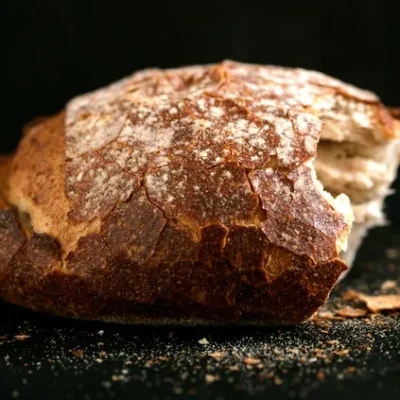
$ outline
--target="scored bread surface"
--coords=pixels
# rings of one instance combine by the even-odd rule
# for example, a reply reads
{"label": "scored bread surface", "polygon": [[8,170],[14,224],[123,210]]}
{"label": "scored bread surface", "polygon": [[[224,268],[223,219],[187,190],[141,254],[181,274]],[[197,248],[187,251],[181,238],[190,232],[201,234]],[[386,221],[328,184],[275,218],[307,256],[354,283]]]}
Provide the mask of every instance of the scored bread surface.
{"label": "scored bread surface", "polygon": [[1,160],[2,199],[0,205],[0,295],[9,301],[39,310],[72,317],[137,323],[178,322],[208,323],[241,321],[274,324],[298,323],[311,316],[326,299],[332,287],[347,266],[338,256],[345,249],[353,217],[349,202],[345,194],[334,198],[324,191],[315,174],[313,163],[324,124],[321,111],[333,97],[352,104],[348,111],[373,126],[375,140],[388,141],[397,135],[396,123],[375,95],[316,72],[268,66],[249,65],[228,61],[214,65],[187,67],[171,70],[144,70],[102,89],[74,98],[61,114],[29,124],[13,160]]}

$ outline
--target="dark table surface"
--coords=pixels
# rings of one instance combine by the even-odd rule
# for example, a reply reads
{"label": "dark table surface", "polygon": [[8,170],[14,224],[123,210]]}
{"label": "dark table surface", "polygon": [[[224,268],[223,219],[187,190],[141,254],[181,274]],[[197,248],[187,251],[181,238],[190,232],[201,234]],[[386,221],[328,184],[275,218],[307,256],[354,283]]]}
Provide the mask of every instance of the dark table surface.
{"label": "dark table surface", "polygon": [[[292,328],[221,328],[136,327],[67,320],[34,313],[0,302],[0,399],[115,399],[152,399],[187,398],[212,399],[261,398],[341,399],[400,398],[400,314],[389,313],[342,320],[318,319]],[[334,291],[329,304],[331,308],[340,300],[342,293],[350,288],[370,294],[380,292],[382,283],[389,279],[398,280],[400,267],[397,250],[400,246],[400,229],[394,225],[372,231],[360,252],[356,264],[348,276]]]}

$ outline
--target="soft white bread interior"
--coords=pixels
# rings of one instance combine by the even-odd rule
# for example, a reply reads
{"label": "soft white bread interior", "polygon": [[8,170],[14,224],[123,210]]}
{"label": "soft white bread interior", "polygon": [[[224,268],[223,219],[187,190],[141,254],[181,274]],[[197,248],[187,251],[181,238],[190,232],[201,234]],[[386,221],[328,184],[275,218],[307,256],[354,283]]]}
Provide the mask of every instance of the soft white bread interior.
{"label": "soft white bread interior", "polygon": [[[396,175],[400,148],[398,139],[388,136],[385,127],[375,122],[375,116],[370,105],[363,103],[355,103],[341,96],[326,98],[317,103],[320,118],[325,122],[318,147],[318,153],[314,163],[318,178],[326,190],[334,196],[344,192],[350,199],[355,219],[348,241],[347,250],[341,253],[341,257],[349,266],[353,263],[357,250],[368,230],[373,227],[385,224],[385,219],[383,208],[385,197],[391,193],[390,187]],[[394,132],[399,132],[399,125],[396,121]]]}

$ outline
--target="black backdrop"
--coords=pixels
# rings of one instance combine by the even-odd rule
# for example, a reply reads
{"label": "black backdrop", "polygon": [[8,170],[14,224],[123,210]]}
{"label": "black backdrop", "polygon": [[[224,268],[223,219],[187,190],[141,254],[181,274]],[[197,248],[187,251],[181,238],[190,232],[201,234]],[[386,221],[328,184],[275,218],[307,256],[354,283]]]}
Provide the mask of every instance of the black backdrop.
{"label": "black backdrop", "polygon": [[186,64],[212,62],[227,58],[250,62],[279,64],[317,69],[378,93],[387,105],[400,105],[400,22],[399,1],[366,0],[362,1],[328,1],[320,0],[292,1],[243,1],[227,0],[199,1],[150,1],[20,0],[2,0],[2,15],[5,19],[6,34],[2,36],[4,61],[7,67],[3,89],[6,111],[2,121],[0,152],[8,152],[14,149],[19,139],[22,125],[35,116],[54,113],[63,107],[66,101],[74,95],[99,87],[143,67],[152,66],[168,67]]}

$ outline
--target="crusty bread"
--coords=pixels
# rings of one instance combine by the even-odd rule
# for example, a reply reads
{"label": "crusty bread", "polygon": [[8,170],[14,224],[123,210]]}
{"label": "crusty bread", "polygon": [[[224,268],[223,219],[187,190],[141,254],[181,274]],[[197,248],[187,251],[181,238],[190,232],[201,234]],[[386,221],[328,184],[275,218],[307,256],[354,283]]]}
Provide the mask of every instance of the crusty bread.
{"label": "crusty bread", "polygon": [[133,323],[235,323],[297,324],[312,315],[326,300],[333,286],[347,266],[338,256],[346,249],[349,232],[354,218],[348,197],[330,188],[335,197],[324,190],[314,167],[319,140],[362,143],[384,146],[397,143],[398,124],[375,95],[313,71],[243,64],[227,61],[220,64],[167,70],[145,70],[103,89],[73,99],[62,113],[30,124],[14,157],[0,162],[1,197],[0,206],[0,295],[8,301],[34,309],[71,317]]}

